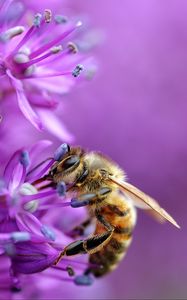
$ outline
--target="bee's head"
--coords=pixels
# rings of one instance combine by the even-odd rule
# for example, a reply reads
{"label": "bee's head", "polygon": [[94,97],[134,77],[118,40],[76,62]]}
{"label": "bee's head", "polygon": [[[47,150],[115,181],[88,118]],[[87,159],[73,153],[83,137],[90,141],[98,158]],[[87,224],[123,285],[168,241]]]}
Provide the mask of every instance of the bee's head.
{"label": "bee's head", "polygon": [[82,157],[84,153],[84,151],[79,147],[71,147],[66,144],[64,144],[59,147],[55,153],[55,158],[57,161],[52,167],[49,173],[49,177],[51,177],[52,178],[54,182],[64,181],[66,183],[71,183],[75,181],[81,171],[83,167]]}

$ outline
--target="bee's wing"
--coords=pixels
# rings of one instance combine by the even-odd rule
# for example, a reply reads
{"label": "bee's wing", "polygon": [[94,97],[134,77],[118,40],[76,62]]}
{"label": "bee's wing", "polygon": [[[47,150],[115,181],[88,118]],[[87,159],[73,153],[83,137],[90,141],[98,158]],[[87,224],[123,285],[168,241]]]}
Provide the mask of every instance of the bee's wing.
{"label": "bee's wing", "polygon": [[112,182],[116,184],[132,199],[136,206],[145,209],[152,209],[153,214],[156,218],[156,213],[160,214],[159,215],[157,219],[161,221],[164,219],[168,220],[171,223],[178,228],[180,228],[180,227],[174,219],[161,207],[160,206],[157,201],[152,198],[134,186],[126,182],[118,181],[119,180],[113,177],[114,176],[109,176],[109,178]]}

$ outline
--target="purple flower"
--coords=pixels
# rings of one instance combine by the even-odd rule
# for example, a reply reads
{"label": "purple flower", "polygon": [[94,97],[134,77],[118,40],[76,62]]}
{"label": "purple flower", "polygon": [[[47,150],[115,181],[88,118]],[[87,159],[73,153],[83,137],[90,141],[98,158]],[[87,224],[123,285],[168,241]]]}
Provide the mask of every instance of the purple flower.
{"label": "purple flower", "polygon": [[[13,13],[13,5],[10,5],[12,1],[8,1],[1,4],[0,15],[0,65],[1,87],[2,97],[3,101],[7,101],[11,94],[17,94],[13,97],[12,101],[16,100],[21,111],[26,118],[34,126],[39,130],[46,129],[59,138],[71,142],[74,137],[69,133],[61,122],[57,118],[54,113],[57,106],[62,95],[65,94],[72,88],[81,72],[89,66],[89,59],[79,53],[76,44],[68,40],[80,26],[81,22],[74,19],[69,20],[63,15],[53,15],[50,9],[46,9],[42,14],[37,12],[33,18],[20,7],[17,14]],[[18,1],[13,4],[18,5]]]}
{"label": "purple flower", "polygon": [[[55,266],[55,262],[66,245],[73,241],[66,232],[70,228],[63,228],[62,221],[63,209],[69,208],[75,217],[74,210],[71,206],[71,201],[67,200],[65,183],[61,182],[55,187],[42,179],[60,155],[64,155],[66,147],[62,146],[55,151],[54,157],[48,158],[36,165],[35,162],[39,154],[43,152],[45,148],[51,145],[51,141],[43,140],[28,149],[23,148],[14,153],[7,165],[5,169],[3,178],[0,181],[0,258],[6,265],[5,269],[9,270],[7,278],[4,279],[0,268],[0,288],[8,288],[14,291],[19,291],[22,287],[22,283],[30,274],[41,273],[41,278],[45,276],[62,280],[73,282],[77,285],[90,285],[92,282],[92,278],[82,274],[88,265],[86,261],[64,258]],[[85,212],[82,214],[80,209],[80,215],[85,216]]]}

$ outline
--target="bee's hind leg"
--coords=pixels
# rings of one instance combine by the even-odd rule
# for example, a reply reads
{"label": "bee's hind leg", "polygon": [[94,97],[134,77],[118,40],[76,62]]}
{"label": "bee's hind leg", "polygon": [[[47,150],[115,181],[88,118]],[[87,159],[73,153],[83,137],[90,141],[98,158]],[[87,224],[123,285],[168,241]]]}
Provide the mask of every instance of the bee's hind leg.
{"label": "bee's hind leg", "polygon": [[66,246],[63,252],[61,252],[55,263],[56,264],[59,262],[64,255],[68,256],[72,256],[78,254],[85,254],[87,253],[92,254],[98,251],[104,247],[110,240],[113,234],[114,228],[110,223],[105,220],[103,216],[96,212],[96,217],[99,222],[105,227],[106,231],[105,233],[99,234],[94,235],[87,239],[83,240],[78,240]]}

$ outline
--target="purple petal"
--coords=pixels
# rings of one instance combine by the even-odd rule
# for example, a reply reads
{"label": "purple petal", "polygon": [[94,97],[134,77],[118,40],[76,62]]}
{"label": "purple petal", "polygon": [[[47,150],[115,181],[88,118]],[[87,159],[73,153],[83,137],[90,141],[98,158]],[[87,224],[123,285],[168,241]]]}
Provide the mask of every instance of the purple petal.
{"label": "purple petal", "polygon": [[[40,178],[46,174],[46,173],[54,163],[54,159],[50,159],[50,157],[48,160],[43,162],[37,169],[32,171],[32,169],[29,175],[28,173],[27,180],[27,181],[32,182]],[[39,168],[39,172],[38,170]]]}
{"label": "purple petal", "polygon": [[23,89],[22,82],[14,77],[8,69],[7,74],[11,80],[11,82],[16,91],[18,104],[20,109],[26,118],[27,119],[31,122],[31,124],[35,127],[40,131],[44,128],[43,127],[41,121],[38,116],[34,111],[30,105],[26,97]]}
{"label": "purple petal", "polygon": [[16,222],[18,227],[20,231],[25,231],[40,237],[44,237],[43,236],[41,232],[42,223],[33,215],[28,212],[23,212],[25,213],[20,213],[16,215]]}
{"label": "purple petal", "polygon": [[[61,77],[49,78],[40,78],[38,81],[36,78],[32,78],[28,79],[30,84],[36,89],[36,88],[40,91],[46,91],[51,93],[60,94],[67,94],[74,84],[74,77],[62,76]],[[40,68],[40,69],[45,75],[48,71],[49,74],[50,68],[49,71],[45,68]],[[40,75],[41,72],[39,73],[38,71],[38,75]]]}
{"label": "purple petal", "polygon": [[12,156],[7,165],[5,168],[4,175],[4,179],[7,185],[11,192],[19,186],[24,181],[26,174],[26,168],[20,162],[20,157],[23,150],[23,149],[16,151]]}
{"label": "purple petal", "polygon": [[[16,222],[18,227],[20,231],[29,233],[31,238],[29,239],[33,242],[36,243],[49,242],[47,241],[52,242],[51,238],[50,237],[43,234],[43,230],[44,226],[35,216],[28,212],[24,212],[26,213],[20,213],[16,215]],[[61,231],[51,228],[51,230],[53,230],[58,242],[61,243],[64,241],[62,240],[64,236]]]}
{"label": "purple petal", "polygon": [[29,242],[24,242],[22,243],[16,244],[16,256],[12,258],[12,266],[15,272],[27,274],[31,274],[36,272],[40,272],[45,269],[51,266],[57,258],[59,253],[52,247],[49,244],[45,243],[36,244]]}
{"label": "purple petal", "polygon": [[[31,174],[28,172],[27,179],[27,180],[31,180],[33,181],[35,177],[42,176],[44,172],[45,171],[44,168],[46,168],[46,164],[49,164],[49,160],[51,159],[44,160],[43,162],[40,162],[39,163],[41,163],[41,166],[35,170],[33,167],[37,166],[38,163],[38,157],[50,146],[52,145],[52,142],[48,140],[43,140],[39,141],[30,148],[29,152],[30,162],[31,162],[30,166],[31,166],[28,171],[30,171],[31,171]],[[33,169],[33,171],[31,170]],[[42,172],[43,170],[43,173]]]}
{"label": "purple petal", "polygon": [[22,150],[19,150],[17,151],[13,154],[8,162],[8,163],[5,168],[4,173],[4,179],[7,184],[9,184],[10,181],[12,177],[12,171],[19,163],[19,159],[21,151]]}
{"label": "purple petal", "polygon": [[12,177],[10,181],[9,182],[8,189],[9,187],[10,193],[14,193],[12,192],[19,187],[24,181],[26,174],[26,168],[22,165],[19,163],[12,171]]}
{"label": "purple petal", "polygon": [[73,134],[72,136],[69,132],[62,123],[62,122],[58,120],[54,113],[46,109],[37,109],[37,111],[41,119],[44,126],[47,130],[58,138],[63,141],[68,141],[66,142],[72,143],[74,139]]}
{"label": "purple petal", "polygon": [[30,148],[29,153],[31,164],[34,163],[38,156],[46,149],[53,144],[52,143],[50,140],[41,140],[36,143]]}
{"label": "purple petal", "polygon": [[57,107],[58,103],[59,102],[50,95],[49,96],[47,92],[43,91],[41,96],[41,90],[39,90],[40,95],[32,95],[32,99],[31,97],[30,102],[36,106],[48,108],[52,108],[53,109]]}

